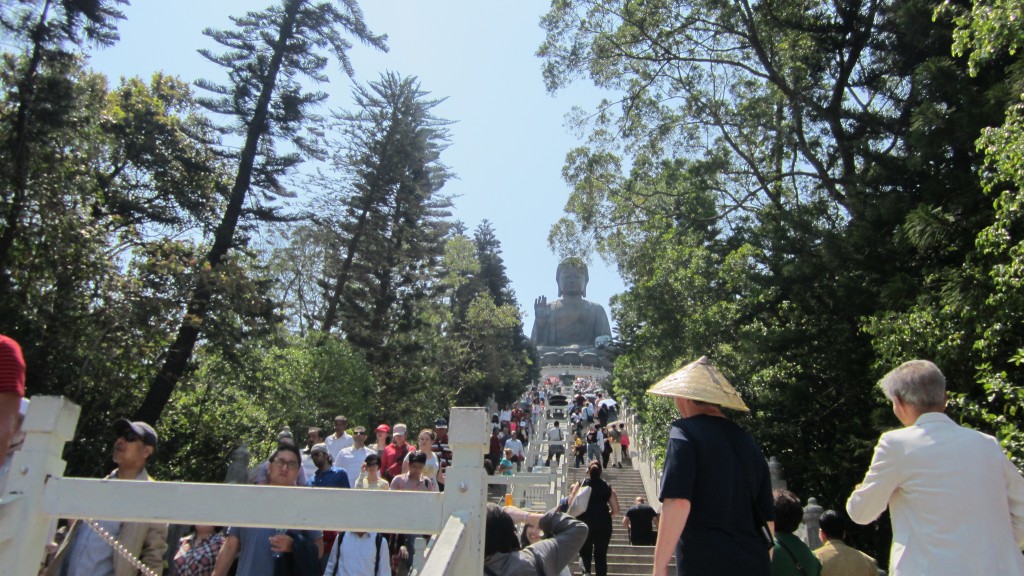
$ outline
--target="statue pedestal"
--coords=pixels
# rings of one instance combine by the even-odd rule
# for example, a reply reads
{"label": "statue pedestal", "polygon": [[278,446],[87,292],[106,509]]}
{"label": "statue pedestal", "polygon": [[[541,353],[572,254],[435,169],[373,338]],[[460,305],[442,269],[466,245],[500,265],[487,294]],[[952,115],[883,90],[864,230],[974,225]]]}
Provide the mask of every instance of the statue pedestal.
{"label": "statue pedestal", "polygon": [[593,348],[582,348],[578,346],[571,346],[567,347],[537,347],[541,360],[542,373],[546,375],[572,374],[578,377],[584,377],[596,379],[606,378],[611,375],[612,363],[601,350]]}

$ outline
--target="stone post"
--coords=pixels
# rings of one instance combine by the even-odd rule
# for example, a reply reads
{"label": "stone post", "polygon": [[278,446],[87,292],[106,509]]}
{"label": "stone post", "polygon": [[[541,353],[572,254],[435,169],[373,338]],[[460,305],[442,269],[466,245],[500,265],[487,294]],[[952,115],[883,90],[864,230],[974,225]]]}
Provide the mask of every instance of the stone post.
{"label": "stone post", "polygon": [[786,479],[785,481],[783,468],[775,456],[771,456],[768,461],[768,465],[770,474],[772,490],[784,490],[788,489]]}
{"label": "stone post", "polygon": [[250,454],[244,441],[236,449],[231,452],[228,468],[225,478],[225,483],[232,484],[247,484],[249,476],[248,469]]}
{"label": "stone post", "polygon": [[803,520],[804,528],[803,539],[810,549],[814,550],[822,545],[819,535],[820,519],[824,511],[823,507],[819,505],[814,497],[810,497],[804,510]]}

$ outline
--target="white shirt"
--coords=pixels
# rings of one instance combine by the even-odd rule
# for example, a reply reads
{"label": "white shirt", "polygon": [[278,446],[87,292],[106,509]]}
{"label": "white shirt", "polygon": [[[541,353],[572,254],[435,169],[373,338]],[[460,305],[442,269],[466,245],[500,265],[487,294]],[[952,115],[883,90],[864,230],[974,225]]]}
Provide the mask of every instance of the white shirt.
{"label": "white shirt", "polygon": [[346,471],[349,479],[353,486],[362,471],[362,465],[368,455],[377,453],[372,449],[365,446],[357,449],[353,446],[343,448],[335,459],[333,465]]}
{"label": "white shirt", "polygon": [[336,461],[341,450],[351,446],[354,444],[354,440],[352,436],[345,433],[340,437],[337,437],[333,434],[325,438],[325,443],[333,459]]}
{"label": "white shirt", "polygon": [[514,456],[515,456],[521,460],[524,456],[523,445],[521,441],[514,437],[512,437],[506,441],[504,447],[512,450]]}
{"label": "white shirt", "polygon": [[854,490],[847,503],[847,510],[854,521],[861,524],[871,523],[888,507],[890,511],[893,535],[888,572],[893,576],[941,576],[1024,575],[1024,556],[1020,553],[1024,543],[1024,480],[993,437],[959,426],[943,413],[931,412],[921,415],[913,425],[883,434],[877,444],[872,462],[863,482]]}
{"label": "white shirt", "polygon": [[312,478],[317,470],[317,466],[313,462],[310,454],[307,454],[304,449],[301,453],[302,458],[301,463],[301,467],[307,478]]}
{"label": "white shirt", "polygon": [[390,576],[391,572],[390,560],[386,538],[381,540],[380,546],[376,552],[380,555],[379,562],[375,559],[374,550],[376,539],[376,533],[367,533],[360,535],[354,532],[346,532],[343,538],[340,533],[331,552],[324,572],[324,576],[364,576],[373,575],[374,566],[377,561],[378,568],[375,576]]}
{"label": "white shirt", "polygon": [[553,445],[563,445],[562,441],[564,440],[564,431],[559,427],[555,427],[553,426],[547,430],[546,433],[547,440]]}

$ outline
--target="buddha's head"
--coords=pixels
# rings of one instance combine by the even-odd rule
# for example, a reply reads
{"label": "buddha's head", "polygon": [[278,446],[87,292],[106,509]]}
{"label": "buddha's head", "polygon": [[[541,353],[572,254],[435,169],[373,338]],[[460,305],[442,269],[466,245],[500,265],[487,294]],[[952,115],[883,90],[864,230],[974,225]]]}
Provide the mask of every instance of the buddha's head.
{"label": "buddha's head", "polygon": [[558,294],[560,297],[564,295],[586,297],[586,287],[589,280],[588,268],[581,258],[571,257],[563,260],[559,265],[556,271],[556,280],[559,290]]}

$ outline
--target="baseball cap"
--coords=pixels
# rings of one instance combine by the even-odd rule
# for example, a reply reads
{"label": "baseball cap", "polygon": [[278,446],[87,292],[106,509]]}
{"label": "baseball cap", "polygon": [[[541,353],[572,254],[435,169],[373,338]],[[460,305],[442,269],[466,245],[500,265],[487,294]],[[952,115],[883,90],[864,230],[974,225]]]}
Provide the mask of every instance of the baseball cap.
{"label": "baseball cap", "polygon": [[374,430],[377,432],[381,432],[390,433],[391,429],[390,428],[387,424],[381,424]]}
{"label": "baseball cap", "polygon": [[440,417],[435,420],[434,425],[435,428],[448,428],[448,426],[447,422],[444,418]]}
{"label": "baseball cap", "polygon": [[310,455],[318,452],[330,456],[330,453],[325,443],[318,443],[313,446],[310,450]]}
{"label": "baseball cap", "polygon": [[122,418],[114,421],[113,426],[115,433],[119,436],[123,434],[128,430],[135,432],[142,440],[144,444],[151,446],[156,446],[157,442],[157,435],[154,429],[148,423],[140,421],[132,422],[126,419]]}

